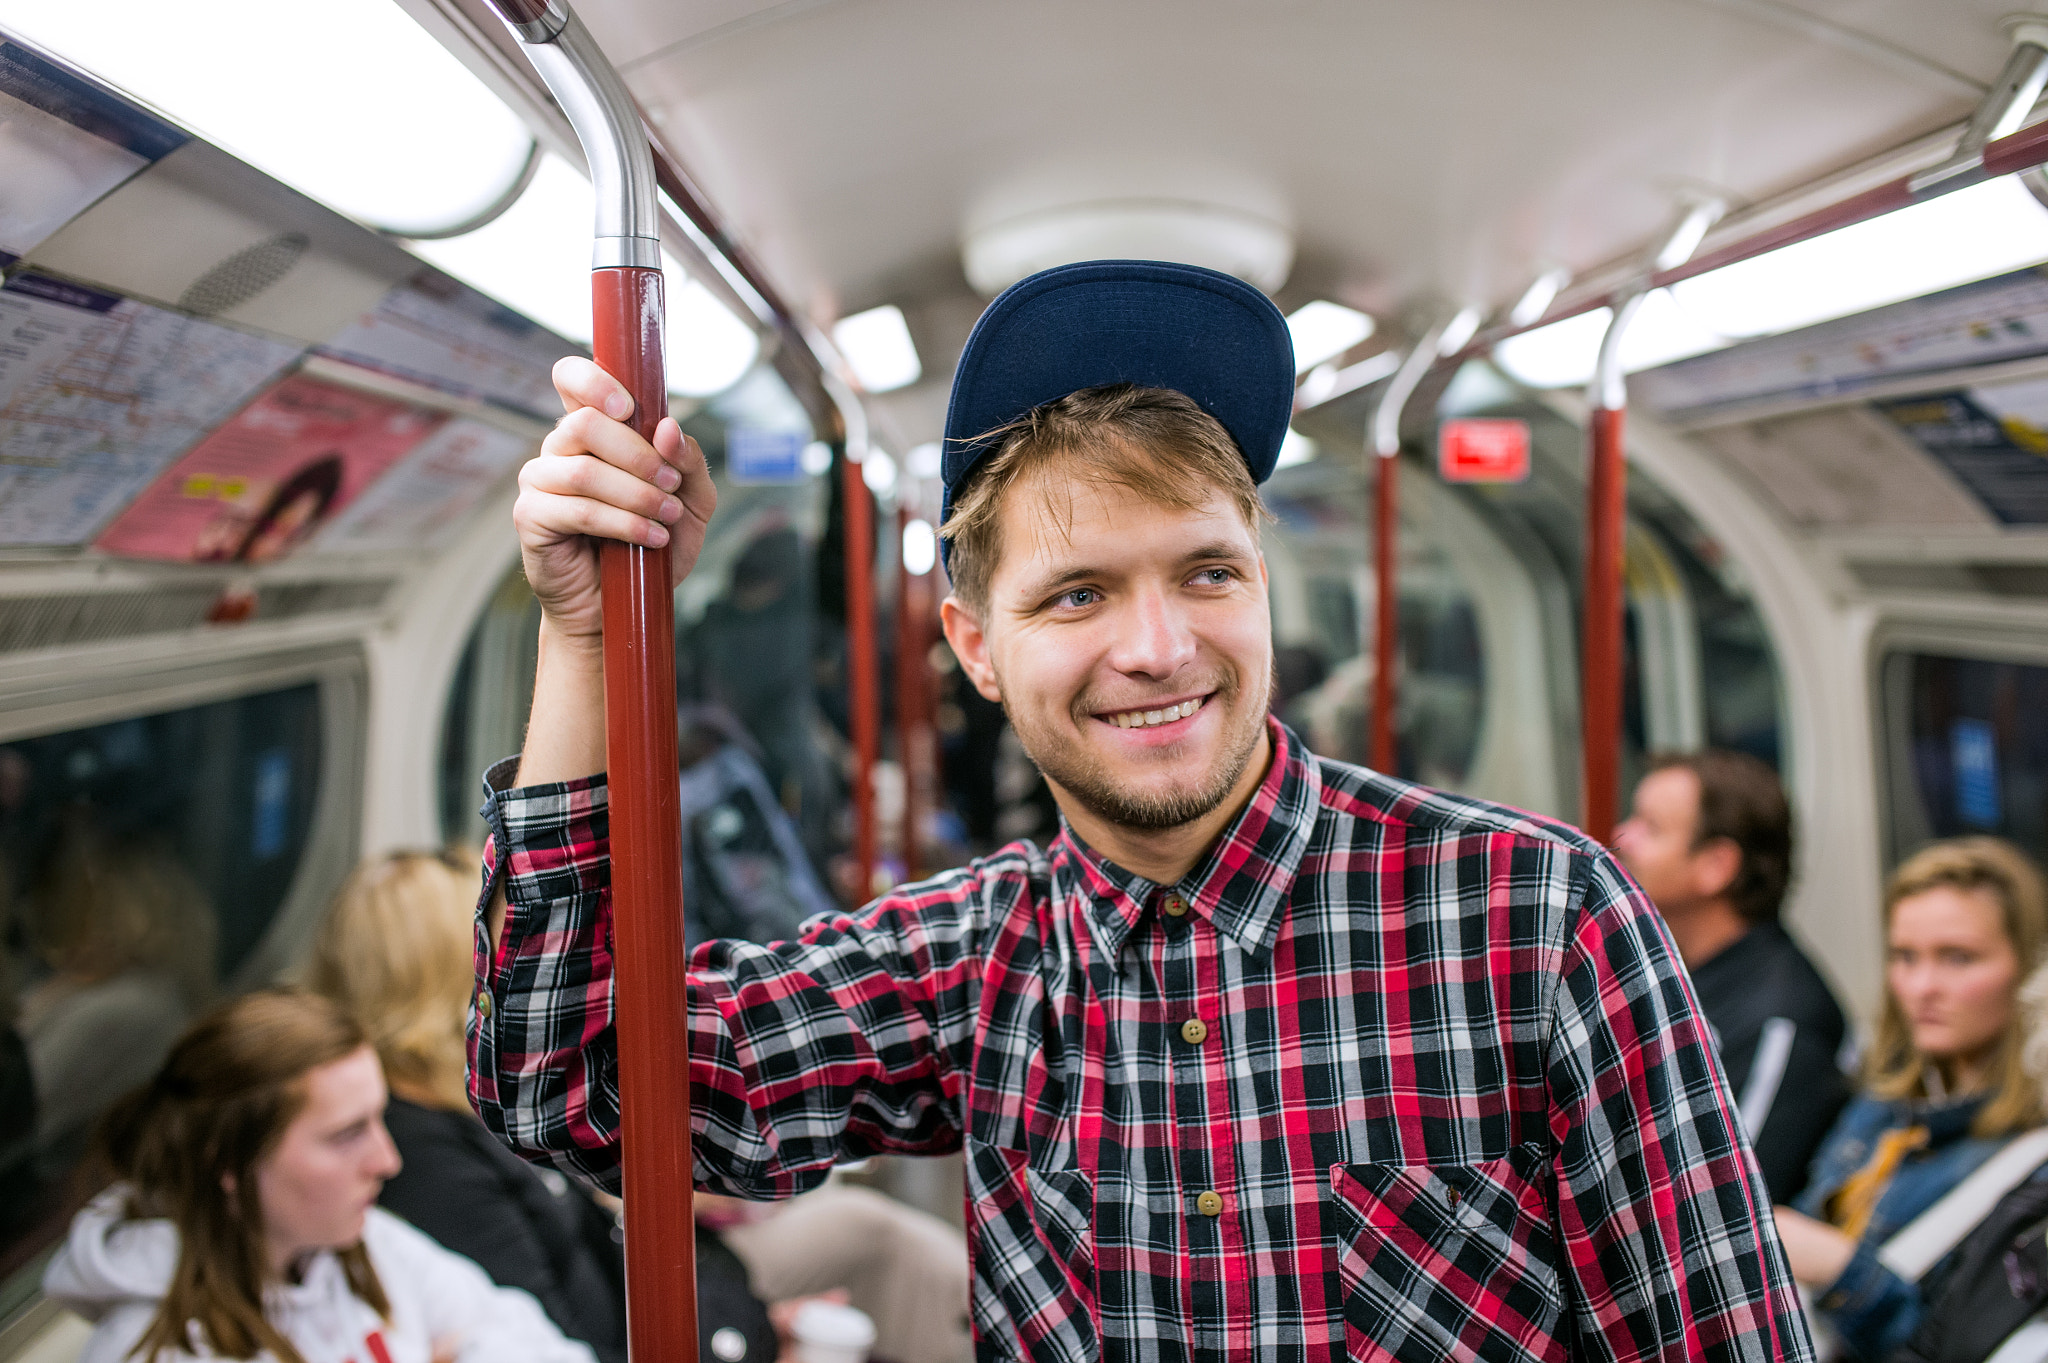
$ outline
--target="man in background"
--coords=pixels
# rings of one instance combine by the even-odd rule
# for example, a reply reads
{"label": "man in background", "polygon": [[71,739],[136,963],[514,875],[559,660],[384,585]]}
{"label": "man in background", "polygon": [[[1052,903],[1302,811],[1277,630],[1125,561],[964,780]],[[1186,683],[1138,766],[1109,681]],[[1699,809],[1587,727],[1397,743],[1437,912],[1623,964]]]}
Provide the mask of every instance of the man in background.
{"label": "man in background", "polygon": [[1633,795],[1632,814],[1616,832],[1617,853],[1666,922],[1720,1047],[1721,1059],[1774,1203],[1786,1203],[1805,1185],[1809,1161],[1850,1092],[1837,1060],[1845,1034],[1845,1018],[1826,982],[1778,920],[1790,875],[1792,840],[1790,808],[1775,772],[1753,756],[1723,750],[1657,757]]}

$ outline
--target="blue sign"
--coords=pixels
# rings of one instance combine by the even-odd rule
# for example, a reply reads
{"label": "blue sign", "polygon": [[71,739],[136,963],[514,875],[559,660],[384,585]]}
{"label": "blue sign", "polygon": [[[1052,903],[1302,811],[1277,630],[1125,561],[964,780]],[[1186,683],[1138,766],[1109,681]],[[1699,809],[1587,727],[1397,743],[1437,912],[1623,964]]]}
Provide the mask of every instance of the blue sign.
{"label": "blue sign", "polygon": [[1951,750],[1957,819],[1966,826],[1994,830],[2002,823],[2002,804],[1994,728],[1989,722],[1975,719],[1958,719],[1951,726]]}
{"label": "blue sign", "polygon": [[726,450],[726,474],[734,484],[786,484],[802,482],[806,476],[802,464],[802,453],[809,437],[801,432],[744,428],[728,430]]}

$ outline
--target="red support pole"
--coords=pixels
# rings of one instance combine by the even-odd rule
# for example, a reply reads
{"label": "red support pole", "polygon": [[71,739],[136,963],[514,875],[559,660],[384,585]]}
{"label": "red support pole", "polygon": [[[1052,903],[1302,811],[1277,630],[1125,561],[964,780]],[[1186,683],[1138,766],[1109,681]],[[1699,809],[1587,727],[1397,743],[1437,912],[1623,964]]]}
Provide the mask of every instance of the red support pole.
{"label": "red support pole", "polygon": [[[687,986],[685,964],[670,552],[605,540],[600,547],[612,899],[612,936],[625,1224],[629,1350],[634,1358],[694,1363],[698,1356]],[[587,30],[561,0],[493,0],[567,114],[587,154],[596,199],[592,279],[594,359],[633,396],[635,429],[650,441],[667,412],[661,255],[651,152],[629,93]]]}
{"label": "red support pole", "polygon": [[[921,851],[919,831],[923,813],[925,739],[924,724],[925,618],[924,579],[911,573],[900,551],[897,560],[895,715],[903,783],[901,823],[901,859],[905,880],[921,879]],[[914,516],[907,500],[899,505],[896,520],[897,539],[899,546]]]}
{"label": "red support pole", "polygon": [[1587,523],[1585,543],[1582,646],[1582,828],[1602,844],[1610,844],[1618,812],[1619,756],[1622,722],[1626,469],[1624,453],[1625,409],[1600,407],[1590,413]]}
{"label": "red support pole", "polygon": [[854,856],[859,878],[858,900],[864,902],[875,894],[876,840],[873,775],[879,752],[879,706],[876,684],[872,506],[864,478],[864,465],[849,458],[842,460],[849,723],[856,756],[853,794],[855,817]]}
{"label": "red support pole", "polygon": [[1375,456],[1374,519],[1375,606],[1373,676],[1371,689],[1369,766],[1380,772],[1395,776],[1398,763],[1396,724],[1396,673],[1399,644],[1398,593],[1398,454]]}

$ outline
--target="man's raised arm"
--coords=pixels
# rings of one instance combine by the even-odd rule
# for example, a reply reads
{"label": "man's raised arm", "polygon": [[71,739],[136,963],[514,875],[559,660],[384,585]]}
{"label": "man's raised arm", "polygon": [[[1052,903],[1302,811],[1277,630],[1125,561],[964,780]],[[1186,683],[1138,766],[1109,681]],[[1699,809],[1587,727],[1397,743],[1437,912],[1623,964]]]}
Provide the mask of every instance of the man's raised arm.
{"label": "man's raised arm", "polygon": [[[552,374],[566,414],[520,473],[521,491],[513,512],[525,575],[543,610],[533,702],[524,748],[512,785],[531,786],[588,778],[605,770],[605,715],[599,555],[596,540],[608,537],[653,548],[670,547],[671,585],[680,583],[697,561],[717,496],[702,451],[667,417],[659,424],[651,444],[623,423],[634,406],[623,385],[588,360],[571,357],[558,362]],[[501,887],[488,906],[487,925],[493,956],[502,936],[505,903]]]}

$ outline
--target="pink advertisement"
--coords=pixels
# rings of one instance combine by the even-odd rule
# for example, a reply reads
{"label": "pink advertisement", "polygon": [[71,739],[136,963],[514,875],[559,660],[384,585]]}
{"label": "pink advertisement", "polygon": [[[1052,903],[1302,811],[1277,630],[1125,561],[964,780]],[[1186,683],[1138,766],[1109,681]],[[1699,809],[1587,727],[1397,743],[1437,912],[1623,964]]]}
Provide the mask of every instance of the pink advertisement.
{"label": "pink advertisement", "polygon": [[342,510],[387,469],[442,425],[446,418],[399,402],[296,374],[275,385],[183,455],[111,524],[95,543],[100,550],[125,557],[198,562],[266,562],[286,556]]}

